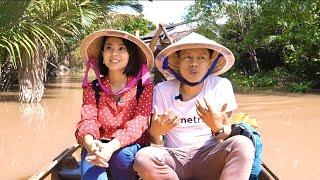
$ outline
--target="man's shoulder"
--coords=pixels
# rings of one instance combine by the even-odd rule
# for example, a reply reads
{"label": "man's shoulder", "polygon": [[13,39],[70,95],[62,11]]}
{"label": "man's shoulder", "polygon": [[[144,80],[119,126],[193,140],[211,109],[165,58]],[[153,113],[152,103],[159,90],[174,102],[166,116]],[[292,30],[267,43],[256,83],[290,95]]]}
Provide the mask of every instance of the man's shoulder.
{"label": "man's shoulder", "polygon": [[230,80],[229,80],[226,78],[218,76],[216,76],[212,75],[208,77],[208,84],[212,85],[214,86],[219,84],[222,85],[231,84]]}
{"label": "man's shoulder", "polygon": [[175,88],[177,85],[177,80],[173,79],[174,80],[169,80],[161,82],[157,84],[156,84],[155,88],[156,86],[156,89],[161,88],[159,89],[168,88]]}

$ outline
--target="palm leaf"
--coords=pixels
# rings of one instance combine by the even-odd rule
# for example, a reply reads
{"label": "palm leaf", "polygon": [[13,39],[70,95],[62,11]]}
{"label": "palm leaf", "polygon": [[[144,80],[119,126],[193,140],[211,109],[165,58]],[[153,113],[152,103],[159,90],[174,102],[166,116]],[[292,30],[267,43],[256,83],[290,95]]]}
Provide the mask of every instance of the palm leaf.
{"label": "palm leaf", "polygon": [[7,0],[3,0],[1,1],[0,2],[0,30],[3,31],[7,29],[9,29],[17,24],[24,13],[27,7],[30,2],[30,0],[17,1]]}
{"label": "palm leaf", "polygon": [[[13,42],[14,45],[16,49],[16,53],[17,52],[20,64],[22,64],[22,57],[20,51],[20,47],[18,43],[17,42]],[[14,67],[16,67],[16,63],[13,63]]]}
{"label": "palm leaf", "polygon": [[4,37],[3,38],[2,40],[7,44],[6,48],[7,47],[10,57],[10,59],[15,59],[15,52],[11,41]]}

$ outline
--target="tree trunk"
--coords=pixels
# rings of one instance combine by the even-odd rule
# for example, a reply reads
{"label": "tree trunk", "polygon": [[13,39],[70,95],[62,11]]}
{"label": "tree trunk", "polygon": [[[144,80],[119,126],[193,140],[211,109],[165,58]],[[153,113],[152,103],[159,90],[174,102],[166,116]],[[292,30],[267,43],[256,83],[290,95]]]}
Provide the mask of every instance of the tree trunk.
{"label": "tree trunk", "polygon": [[37,47],[38,49],[33,58],[28,64],[23,64],[23,67],[20,67],[18,73],[18,77],[20,89],[20,101],[25,102],[33,103],[36,102],[40,102],[43,96],[44,92],[44,83],[46,76],[46,72],[47,60],[46,62],[47,55],[42,49],[42,47],[37,42],[38,46]]}
{"label": "tree trunk", "polygon": [[252,62],[254,71],[260,73],[261,71],[259,65],[258,60],[256,56],[256,52],[255,49],[251,49],[249,53],[250,54],[250,58]]}

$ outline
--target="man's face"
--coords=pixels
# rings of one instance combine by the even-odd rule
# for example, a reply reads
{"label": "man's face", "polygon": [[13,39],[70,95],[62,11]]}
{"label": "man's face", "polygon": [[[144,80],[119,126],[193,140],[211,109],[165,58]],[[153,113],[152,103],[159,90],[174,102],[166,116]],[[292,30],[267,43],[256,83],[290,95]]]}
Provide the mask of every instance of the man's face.
{"label": "man's face", "polygon": [[181,50],[179,54],[179,69],[181,76],[190,82],[197,82],[201,80],[205,75],[210,67],[210,57],[209,50],[204,48],[200,48],[196,49],[191,49]]}

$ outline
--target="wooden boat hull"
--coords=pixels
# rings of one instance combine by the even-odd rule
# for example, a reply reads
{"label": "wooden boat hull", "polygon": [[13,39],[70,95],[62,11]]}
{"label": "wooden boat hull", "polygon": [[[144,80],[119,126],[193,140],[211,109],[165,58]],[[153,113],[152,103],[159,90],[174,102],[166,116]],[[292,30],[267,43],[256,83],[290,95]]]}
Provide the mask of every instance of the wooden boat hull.
{"label": "wooden boat hull", "polygon": [[[79,162],[80,152],[81,150],[80,145],[76,144],[66,149],[55,158],[54,159],[35,174],[31,177],[29,178],[30,180],[47,179],[58,180],[62,179],[75,180],[79,180],[81,179],[80,174]],[[259,176],[259,180],[279,180],[279,179],[270,169],[265,163],[262,163],[262,171]],[[112,180],[112,177],[108,178]]]}

